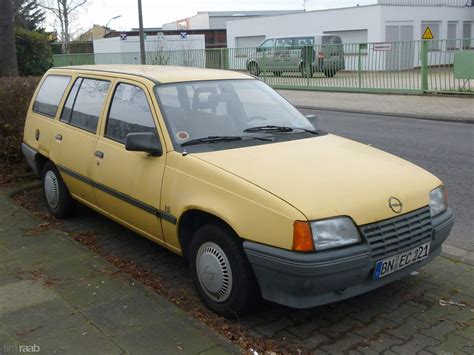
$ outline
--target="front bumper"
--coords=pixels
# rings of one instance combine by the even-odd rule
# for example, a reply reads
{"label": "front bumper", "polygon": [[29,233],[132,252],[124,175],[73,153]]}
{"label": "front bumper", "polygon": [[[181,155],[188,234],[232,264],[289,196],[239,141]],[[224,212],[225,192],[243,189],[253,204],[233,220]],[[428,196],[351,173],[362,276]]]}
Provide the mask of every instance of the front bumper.
{"label": "front bumper", "polygon": [[244,242],[244,249],[252,266],[261,289],[263,298],[284,305],[295,308],[307,308],[343,300],[361,294],[390,283],[407,275],[434,259],[441,251],[441,246],[448,236],[454,224],[455,217],[453,212],[449,207],[446,211],[432,219],[432,234],[430,254],[427,258],[375,281],[372,277],[375,263],[380,259],[372,260],[369,244],[360,244],[345,248],[309,253],[303,253],[280,249],[248,241]]}

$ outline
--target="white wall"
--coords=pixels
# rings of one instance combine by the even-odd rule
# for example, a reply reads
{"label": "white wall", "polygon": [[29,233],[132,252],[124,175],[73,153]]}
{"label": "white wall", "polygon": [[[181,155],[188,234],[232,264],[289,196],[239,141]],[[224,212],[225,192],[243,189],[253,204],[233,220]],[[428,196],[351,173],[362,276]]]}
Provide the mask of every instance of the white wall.
{"label": "white wall", "polygon": [[[184,39],[179,35],[162,36],[162,38],[155,36],[148,36],[145,41],[145,49],[147,57],[147,63],[152,64],[167,64],[205,66],[205,36],[201,34],[199,35],[189,35]],[[95,40],[93,41],[95,64],[138,64],[140,61],[139,36],[130,36],[125,40],[120,40],[120,37],[108,38]],[[187,56],[183,56],[182,51],[186,50],[189,52]]]}
{"label": "white wall", "polygon": [[187,29],[210,29],[209,14],[208,12],[199,12],[197,15],[187,18],[180,20],[175,21],[168,23],[162,25],[163,30],[181,30],[179,24],[187,24]]}
{"label": "white wall", "polygon": [[303,13],[275,16],[229,21],[227,24],[227,44],[228,48],[235,48],[235,37],[252,36],[264,36],[268,37],[279,36],[301,36],[315,34],[320,34],[324,32],[338,31],[367,30],[368,36],[367,40],[376,42],[384,39],[381,37],[380,6],[368,6],[326,10],[312,11]]}

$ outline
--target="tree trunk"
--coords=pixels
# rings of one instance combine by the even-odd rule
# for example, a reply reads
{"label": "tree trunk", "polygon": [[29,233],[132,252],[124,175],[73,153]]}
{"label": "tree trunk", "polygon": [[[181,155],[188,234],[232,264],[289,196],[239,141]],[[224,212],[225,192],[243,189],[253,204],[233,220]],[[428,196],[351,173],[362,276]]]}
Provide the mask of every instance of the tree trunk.
{"label": "tree trunk", "polygon": [[12,8],[12,0],[0,0],[0,77],[5,76],[17,76],[18,72],[15,37]]}
{"label": "tree trunk", "polygon": [[64,23],[64,38],[63,42],[65,45],[65,51],[68,55],[69,51],[70,36],[69,29],[69,13],[67,0],[62,0],[63,21]]}

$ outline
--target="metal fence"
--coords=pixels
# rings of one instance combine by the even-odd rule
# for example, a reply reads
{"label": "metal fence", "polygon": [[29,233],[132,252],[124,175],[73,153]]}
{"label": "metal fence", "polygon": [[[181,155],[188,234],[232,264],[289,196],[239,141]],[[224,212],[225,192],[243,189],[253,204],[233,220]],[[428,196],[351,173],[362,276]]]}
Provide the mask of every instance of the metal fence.
{"label": "metal fence", "polygon": [[[373,43],[360,43],[303,47],[218,49],[146,52],[146,64],[184,66],[233,70],[251,73],[275,88],[284,89],[400,93],[420,93],[424,92],[437,93],[449,92],[474,94],[474,39],[453,39],[443,40]],[[140,60],[139,52],[133,53],[102,53],[54,55],[54,66],[90,64],[139,64]]]}

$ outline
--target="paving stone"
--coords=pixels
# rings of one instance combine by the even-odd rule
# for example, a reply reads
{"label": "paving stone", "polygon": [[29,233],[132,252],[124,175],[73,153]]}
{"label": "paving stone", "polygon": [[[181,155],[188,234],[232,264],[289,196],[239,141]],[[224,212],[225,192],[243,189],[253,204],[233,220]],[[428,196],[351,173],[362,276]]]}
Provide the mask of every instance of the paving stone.
{"label": "paving stone", "polygon": [[384,351],[388,351],[391,347],[403,344],[404,341],[389,334],[382,333],[372,337],[364,337],[364,341],[363,344],[357,347],[357,350],[363,354],[374,355],[383,353]]}
{"label": "paving stone", "polygon": [[351,331],[356,328],[362,328],[364,324],[350,317],[347,317],[342,320],[332,324],[328,327],[321,327],[318,331],[324,334],[331,338],[337,338],[342,337],[349,331]]}
{"label": "paving stone", "polygon": [[235,353],[233,354],[238,354],[238,352],[232,352],[229,350],[219,345],[203,351],[198,354],[201,355],[213,355],[230,354]]}
{"label": "paving stone", "polygon": [[[441,352],[452,354],[460,353],[463,349],[468,348],[469,350],[469,343],[473,346],[473,342],[470,342],[463,338],[455,334],[449,334],[444,340],[433,348],[428,349],[434,349],[438,351],[438,353],[443,353]],[[472,351],[467,354],[474,354]],[[474,350],[472,346],[472,350]]]}
{"label": "paving stone", "polygon": [[329,322],[323,319],[311,319],[310,321],[306,321],[298,325],[292,326],[287,329],[288,331],[296,336],[301,339],[306,339],[311,336],[314,332],[318,331],[323,327],[327,327],[331,324]]}
{"label": "paving stone", "polygon": [[9,283],[0,287],[0,317],[1,317],[8,313],[33,305],[38,305],[54,299],[58,297],[55,293],[50,290],[46,290],[43,286],[41,281],[22,280],[14,283]]}
{"label": "paving stone", "polygon": [[360,344],[364,342],[363,338],[353,333],[347,333],[335,341],[333,343],[321,346],[322,350],[324,350],[331,354],[339,354],[344,352],[347,350],[356,348]]}
{"label": "paving stone", "polygon": [[423,334],[431,337],[438,340],[442,340],[446,335],[452,332],[456,331],[456,327],[454,323],[452,321],[446,320],[441,320],[435,324],[430,326],[429,328],[421,330]]}
{"label": "paving stone", "polygon": [[425,328],[430,325],[417,319],[410,317],[402,324],[395,328],[388,330],[387,329],[387,333],[391,334],[401,339],[407,340],[412,338],[414,334]]}
{"label": "paving stone", "polygon": [[439,342],[430,337],[428,337],[418,333],[414,333],[412,339],[402,345],[392,347],[391,350],[403,354],[411,354],[416,353],[421,350],[429,346],[433,346],[439,344]]}
{"label": "paving stone", "polygon": [[367,325],[363,325],[363,326],[352,329],[352,333],[353,332],[365,338],[369,338],[381,332],[385,332],[386,331],[397,327],[398,325],[394,322],[387,319],[377,318]]}
{"label": "paving stone", "polygon": [[284,317],[281,318],[273,322],[269,323],[265,325],[255,327],[255,330],[261,334],[268,337],[273,337],[275,333],[276,333],[286,328],[291,327],[292,323],[288,318]]}
{"label": "paving stone", "polygon": [[161,353],[166,354],[174,354],[178,353],[189,354],[194,354],[211,349],[217,345],[217,341],[212,341],[210,337],[204,338],[199,331],[188,322],[167,324],[165,320],[149,325],[136,327],[133,331],[119,335],[114,335],[113,338],[122,348],[134,350],[132,352],[138,354],[145,353],[150,353],[150,349],[155,349]]}
{"label": "paving stone", "polygon": [[385,318],[391,321],[399,324],[403,324],[408,317],[414,314],[419,313],[419,309],[411,305],[404,303],[399,305],[396,309],[389,313],[386,313],[380,316],[383,318]]}

